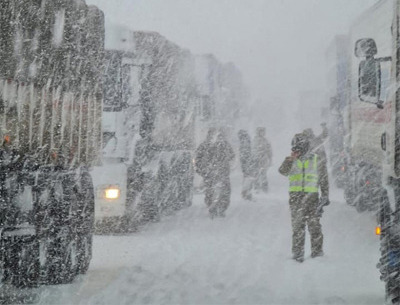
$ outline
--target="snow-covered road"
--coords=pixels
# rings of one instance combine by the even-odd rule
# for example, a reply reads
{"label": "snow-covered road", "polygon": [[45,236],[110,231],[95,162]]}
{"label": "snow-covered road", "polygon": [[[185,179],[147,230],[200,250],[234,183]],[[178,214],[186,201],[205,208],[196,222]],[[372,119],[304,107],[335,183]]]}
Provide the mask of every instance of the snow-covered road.
{"label": "snow-covered road", "polygon": [[208,216],[201,195],[196,195],[194,205],[176,215],[163,218],[160,223],[151,224],[138,233],[126,236],[96,236],[94,242],[94,256],[88,274],[77,279],[74,284],[40,288],[40,304],[364,304],[384,304],[384,286],[379,280],[379,273],[375,266],[379,256],[378,238],[374,234],[374,218],[372,214],[359,214],[343,202],[340,191],[333,191],[331,205],[327,208],[322,220],[325,256],[313,260],[310,256],[310,246],[307,240],[305,261],[301,264],[291,260],[291,229],[285,180],[275,176],[271,184],[271,194],[257,196],[256,202],[246,202],[240,199],[240,177],[236,174],[233,184],[233,200],[225,218],[212,220]]}

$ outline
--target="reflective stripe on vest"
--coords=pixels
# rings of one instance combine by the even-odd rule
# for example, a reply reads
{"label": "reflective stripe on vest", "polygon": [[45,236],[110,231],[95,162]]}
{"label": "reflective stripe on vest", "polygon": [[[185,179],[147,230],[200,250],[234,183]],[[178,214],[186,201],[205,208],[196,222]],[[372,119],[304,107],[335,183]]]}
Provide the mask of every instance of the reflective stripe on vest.
{"label": "reflective stripe on vest", "polygon": [[[318,182],[317,155],[315,154],[308,159],[303,162],[298,159],[296,163],[296,166],[292,166],[292,168],[289,177],[290,184],[289,188],[289,192],[297,192],[314,193],[318,193]],[[312,161],[312,166],[310,166],[310,161]]]}

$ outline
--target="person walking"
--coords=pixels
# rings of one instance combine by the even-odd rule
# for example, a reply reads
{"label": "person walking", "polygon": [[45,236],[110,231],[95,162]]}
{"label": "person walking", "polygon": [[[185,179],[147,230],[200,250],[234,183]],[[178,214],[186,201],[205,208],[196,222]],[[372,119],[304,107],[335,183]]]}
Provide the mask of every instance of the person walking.
{"label": "person walking", "polygon": [[218,130],[216,142],[212,145],[210,153],[211,158],[210,175],[212,183],[212,202],[209,208],[210,218],[218,217],[224,217],[227,209],[230,203],[231,190],[230,179],[230,163],[235,157],[233,149],[226,137],[227,136],[222,128]]}
{"label": "person walking", "polygon": [[261,190],[264,192],[268,192],[268,187],[267,172],[272,163],[272,148],[270,142],[266,138],[266,129],[263,127],[258,127],[256,131],[256,135],[254,141],[254,146],[253,150],[254,156],[254,167],[256,171],[255,175],[255,179],[254,186],[255,190]]}
{"label": "person walking", "polygon": [[251,140],[250,136],[246,130],[241,129],[238,133],[239,143],[239,157],[242,171],[243,175],[242,192],[241,193],[242,197],[246,200],[252,200],[252,191],[254,180],[254,165],[251,147]]}
{"label": "person walking", "polygon": [[323,248],[323,236],[321,228],[320,219],[323,211],[323,207],[329,205],[329,186],[326,160],[320,158],[318,154],[311,152],[310,141],[304,133],[296,134],[292,142],[292,152],[290,156],[286,157],[279,169],[280,174],[289,177],[289,202],[291,214],[292,228],[293,232],[292,237],[292,247],[293,259],[299,262],[304,262],[305,227],[307,226],[310,233],[311,241],[311,257],[313,258],[324,255]]}
{"label": "person walking", "polygon": [[195,156],[195,171],[203,178],[205,191],[205,203],[208,208],[211,206],[213,199],[213,179],[211,171],[212,163],[212,152],[217,130],[212,126],[208,131],[205,141],[200,144],[196,151]]}

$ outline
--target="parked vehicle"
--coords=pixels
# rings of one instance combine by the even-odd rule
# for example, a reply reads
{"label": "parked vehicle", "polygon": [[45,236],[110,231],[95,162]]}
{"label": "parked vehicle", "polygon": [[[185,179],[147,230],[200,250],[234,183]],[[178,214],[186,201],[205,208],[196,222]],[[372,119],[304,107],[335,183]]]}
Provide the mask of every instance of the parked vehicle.
{"label": "parked vehicle", "polygon": [[204,138],[208,128],[222,123],[227,129],[233,129],[234,121],[239,117],[239,107],[243,101],[243,84],[240,72],[232,63],[222,64],[212,55],[195,55],[171,42],[156,32],[145,32],[133,31],[128,28],[110,24],[106,29],[106,40],[104,84],[103,131],[103,149],[102,164],[94,169],[94,181],[96,192],[96,229],[99,233],[135,231],[139,225],[152,221],[157,221],[162,214],[167,214],[191,205],[194,186],[194,151]]}
{"label": "parked vehicle", "polygon": [[353,52],[348,54],[348,99],[344,108],[344,121],[345,131],[342,143],[348,156],[347,162],[345,194],[346,200],[360,211],[369,210],[376,210],[381,234],[381,259],[378,265],[382,274],[381,279],[386,283],[386,295],[389,301],[395,304],[400,304],[400,232],[399,227],[400,215],[399,211],[400,189],[400,130],[399,125],[400,85],[400,29],[398,21],[400,17],[400,0],[382,0],[361,15],[351,26],[348,37],[349,47]]}
{"label": "parked vehicle", "polygon": [[194,148],[194,131],[197,97],[192,73],[193,69],[192,55],[155,32],[135,32],[125,28],[111,25],[106,31],[106,48],[104,80],[103,137],[103,164],[95,168],[96,210],[96,227],[99,232],[123,232],[136,230],[137,226],[145,222],[158,220],[162,213],[168,213],[192,205],[193,176],[192,155]]}
{"label": "parked vehicle", "polygon": [[23,1],[5,0],[1,2],[0,25],[0,174],[0,220],[1,246],[0,251],[3,274],[2,282],[21,287],[33,287],[43,284],[56,284],[71,282],[76,275],[87,272],[91,258],[94,215],[94,197],[92,180],[89,170],[98,160],[101,147],[102,72],[104,41],[104,28],[103,13],[94,6],[87,6],[84,1],[61,0],[57,1]]}

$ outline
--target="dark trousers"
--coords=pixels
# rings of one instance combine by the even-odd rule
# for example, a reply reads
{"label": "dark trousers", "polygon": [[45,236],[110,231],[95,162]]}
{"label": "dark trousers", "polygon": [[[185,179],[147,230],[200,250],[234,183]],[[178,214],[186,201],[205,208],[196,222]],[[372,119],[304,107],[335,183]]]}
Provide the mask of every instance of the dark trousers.
{"label": "dark trousers", "polygon": [[204,179],[205,189],[205,202],[210,212],[211,216],[223,216],[228,207],[230,203],[231,189],[230,180],[229,176],[221,176],[223,177],[208,178]]}
{"label": "dark trousers", "polygon": [[291,193],[289,203],[290,205],[293,235],[292,236],[292,252],[295,257],[304,257],[305,231],[307,225],[311,239],[311,248],[312,254],[317,254],[322,251],[323,243],[323,235],[321,229],[320,218],[317,210],[319,198],[317,193],[307,193],[300,192],[296,193]]}

